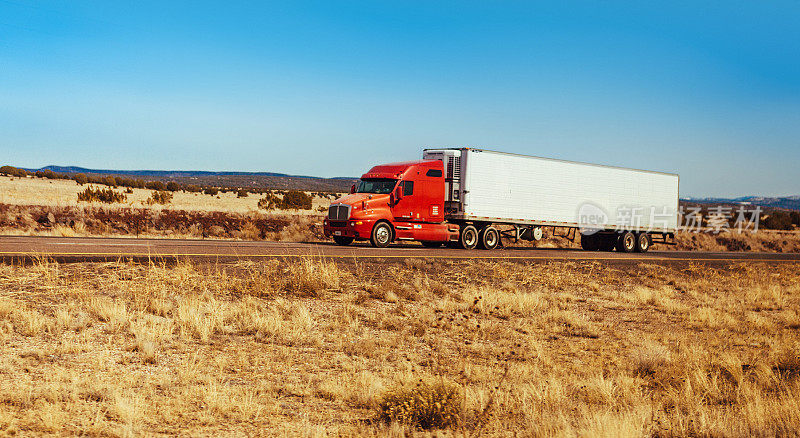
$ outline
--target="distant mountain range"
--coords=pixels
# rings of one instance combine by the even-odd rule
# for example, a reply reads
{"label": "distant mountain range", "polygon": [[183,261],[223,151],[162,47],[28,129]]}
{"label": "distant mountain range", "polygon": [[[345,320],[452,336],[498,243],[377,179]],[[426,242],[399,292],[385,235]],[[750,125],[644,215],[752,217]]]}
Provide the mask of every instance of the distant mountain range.
{"label": "distant mountain range", "polygon": [[750,205],[755,205],[767,208],[775,208],[795,210],[800,210],[800,196],[776,197],[749,196],[734,198],[715,198],[711,197],[705,198],[681,198],[682,201],[700,204],[727,204]]}
{"label": "distant mountain range", "polygon": [[149,180],[168,181],[174,181],[185,184],[209,185],[224,187],[262,188],[269,189],[290,189],[316,191],[333,191],[340,192],[347,191],[357,178],[345,177],[326,178],[269,172],[224,172],[202,171],[162,170],[122,170],[94,169],[72,166],[59,166],[51,165],[38,169],[24,169],[31,172],[49,170],[57,173],[74,174],[122,176]]}

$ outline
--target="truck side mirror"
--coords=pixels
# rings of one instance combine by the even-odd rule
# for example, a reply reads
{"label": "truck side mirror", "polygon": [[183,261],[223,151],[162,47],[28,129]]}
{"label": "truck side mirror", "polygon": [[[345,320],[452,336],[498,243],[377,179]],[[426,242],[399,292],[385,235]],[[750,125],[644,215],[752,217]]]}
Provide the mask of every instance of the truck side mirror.
{"label": "truck side mirror", "polygon": [[350,194],[352,194],[356,192],[356,186],[357,185],[353,184],[350,189]]}
{"label": "truck side mirror", "polygon": [[394,197],[396,201],[399,201],[403,196],[403,192],[404,186],[403,188],[403,183],[400,183],[395,189],[394,193]]}

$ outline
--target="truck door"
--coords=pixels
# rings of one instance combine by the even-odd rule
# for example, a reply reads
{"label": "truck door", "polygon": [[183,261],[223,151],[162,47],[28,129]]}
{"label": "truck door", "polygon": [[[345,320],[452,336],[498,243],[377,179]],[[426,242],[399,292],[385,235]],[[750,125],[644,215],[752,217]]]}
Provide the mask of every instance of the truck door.
{"label": "truck door", "polygon": [[432,222],[439,223],[444,220],[444,179],[440,161],[432,168],[423,168],[413,173],[409,172],[399,185],[402,195],[393,210],[395,218],[420,222]]}
{"label": "truck door", "polygon": [[407,221],[416,220],[420,212],[420,211],[415,194],[415,181],[410,179],[404,179],[398,183],[398,185],[395,190],[395,193],[400,195],[398,200],[398,196],[395,196],[395,203],[392,209],[394,217],[399,220],[405,220]]}

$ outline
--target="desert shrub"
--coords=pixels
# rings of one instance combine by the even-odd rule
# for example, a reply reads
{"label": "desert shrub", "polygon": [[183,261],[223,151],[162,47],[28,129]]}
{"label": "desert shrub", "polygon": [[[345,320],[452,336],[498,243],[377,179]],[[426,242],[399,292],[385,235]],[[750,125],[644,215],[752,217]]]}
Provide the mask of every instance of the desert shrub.
{"label": "desert shrub", "polygon": [[248,197],[249,194],[247,190],[243,189],[241,189],[237,191],[237,198],[243,198]]}
{"label": "desert shrub", "polygon": [[203,193],[211,196],[215,196],[219,193],[219,189],[218,189],[214,187],[207,187],[203,189]]}
{"label": "desert shrub", "polygon": [[181,190],[181,185],[175,181],[171,181],[166,184],[166,190],[172,192],[173,192]]}
{"label": "desert shrub", "polygon": [[304,192],[300,191],[289,191],[284,193],[283,198],[280,198],[273,193],[269,192],[258,202],[258,208],[268,210],[274,209],[289,210],[289,209],[294,210],[303,209],[307,210],[312,209],[312,197]]}
{"label": "desert shrub", "polygon": [[185,186],[184,190],[191,193],[198,193],[202,191],[201,187],[200,187],[196,185],[187,185],[189,186]]}
{"label": "desert shrub", "polygon": [[421,381],[412,387],[400,387],[385,394],[380,401],[378,407],[378,415],[380,419],[388,423],[396,422],[426,429],[442,429],[457,425],[462,415],[463,407],[462,398],[458,385],[441,382],[429,383]]}
{"label": "desert shrub", "polygon": [[107,176],[103,178],[103,184],[104,184],[110,187],[117,187],[117,182],[115,177],[111,176]]}
{"label": "desert shrub", "polygon": [[145,188],[152,190],[158,191],[162,191],[166,190],[166,186],[163,182],[159,181],[149,181],[145,183]]}
{"label": "desert shrub", "polygon": [[312,208],[312,197],[304,192],[302,191],[295,191],[293,190],[286,193],[283,198],[281,204],[281,209],[291,209],[295,210],[299,209],[308,210]]}
{"label": "desert shrub", "polygon": [[792,220],[791,216],[789,212],[779,211],[775,211],[764,219],[762,223],[764,228],[770,229],[781,230],[791,230],[792,226]]}
{"label": "desert shrub", "polygon": [[83,185],[88,183],[88,178],[85,174],[81,173],[79,173],[73,176],[73,180],[79,185]]}
{"label": "desert shrub", "polygon": [[147,205],[160,204],[167,204],[171,202],[173,197],[172,193],[168,191],[154,191],[151,195],[146,201]]}
{"label": "desert shrub", "polygon": [[126,178],[117,178],[117,184],[124,187],[135,188],[145,188],[145,181],[140,179]]}
{"label": "desert shrub", "polygon": [[51,170],[47,169],[48,170],[40,170],[35,172],[34,175],[39,178],[54,179],[59,179],[60,175],[57,174]]}
{"label": "desert shrub", "polygon": [[90,186],[78,194],[78,201],[83,202],[93,202],[95,201],[105,203],[118,203],[123,202],[128,198],[125,194],[115,191],[110,188],[102,189]]}
{"label": "desert shrub", "polygon": [[792,225],[800,226],[800,211],[793,211],[790,213],[791,221]]}
{"label": "desert shrub", "polygon": [[267,192],[258,202],[258,208],[260,209],[269,210],[273,209],[278,208],[278,205],[281,200],[276,195],[271,192]]}
{"label": "desert shrub", "polygon": [[21,177],[25,177],[28,173],[24,169],[20,169],[15,167],[7,165],[0,167],[0,174],[4,174],[10,176]]}

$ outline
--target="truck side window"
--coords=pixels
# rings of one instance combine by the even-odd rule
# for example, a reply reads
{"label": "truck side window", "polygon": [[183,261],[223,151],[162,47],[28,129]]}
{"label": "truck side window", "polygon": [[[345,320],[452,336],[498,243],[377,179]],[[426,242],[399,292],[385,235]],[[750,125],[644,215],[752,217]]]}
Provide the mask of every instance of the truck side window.
{"label": "truck side window", "polygon": [[442,177],[442,170],[436,169],[430,169],[426,172],[426,176],[429,177]]}
{"label": "truck side window", "polygon": [[404,181],[403,184],[404,189],[403,196],[409,196],[413,195],[413,188],[414,182],[412,181]]}

